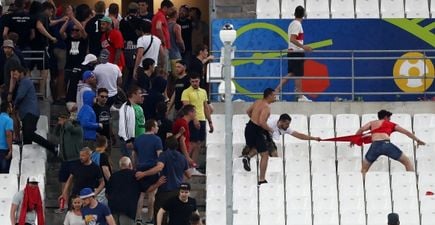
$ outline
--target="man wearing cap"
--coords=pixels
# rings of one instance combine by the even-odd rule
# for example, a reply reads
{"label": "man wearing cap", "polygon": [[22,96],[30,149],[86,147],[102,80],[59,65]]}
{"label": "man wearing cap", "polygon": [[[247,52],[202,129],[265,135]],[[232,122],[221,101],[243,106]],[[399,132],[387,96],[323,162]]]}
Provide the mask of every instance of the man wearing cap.
{"label": "man wearing cap", "polygon": [[76,103],[77,111],[78,113],[83,105],[83,93],[86,91],[93,91],[96,85],[96,78],[93,72],[89,70],[85,71],[84,71],[82,75],[82,79],[77,86],[77,90]]}
{"label": "man wearing cap", "polygon": [[135,64],[135,57],[137,45],[137,41],[140,36],[137,31],[139,29],[139,25],[143,22],[138,16],[138,12],[139,6],[137,2],[131,2],[128,6],[128,15],[120,21],[119,30],[123,34],[124,40],[124,52],[126,64],[126,69],[128,69],[128,72],[124,71],[126,75],[124,79],[124,89],[128,89],[128,87],[132,78],[134,68]]}
{"label": "man wearing cap", "polygon": [[404,165],[407,171],[415,171],[412,163],[406,155],[396,146],[390,141],[390,135],[396,131],[403,134],[416,141],[418,147],[420,145],[425,145],[425,143],[409,131],[390,121],[391,119],[392,113],[386,110],[380,110],[377,114],[378,120],[371,121],[366,124],[359,129],[356,133],[356,135],[362,135],[365,131],[369,131],[371,138],[372,143],[363,160],[362,165],[361,171],[364,176],[369,169],[372,164],[376,161],[379,156],[384,155],[388,157],[398,161]]}
{"label": "man wearing cap", "polygon": [[118,66],[108,61],[110,52],[106,49],[102,49],[99,59],[100,63],[95,68],[93,72],[96,78],[97,84],[97,89],[105,88],[109,91],[108,95],[107,104],[110,108],[114,104],[117,97],[118,91],[118,86],[121,86],[122,82],[122,75],[121,71]]}
{"label": "man wearing cap", "polygon": [[[72,12],[68,17],[68,18],[62,26],[59,32],[66,45],[66,58],[65,69],[66,75],[65,79],[67,87],[68,93],[65,97],[66,97],[66,101],[75,101],[75,94],[77,89],[77,85],[81,77],[76,75],[78,74],[73,72],[78,69],[79,71],[81,62],[86,55],[88,48],[88,43],[87,34],[82,25],[79,21],[75,18]],[[66,31],[70,26],[72,21],[73,25],[69,32]]]}
{"label": "man wearing cap", "polygon": [[387,219],[388,217],[388,225],[400,225],[399,216],[397,213],[392,213],[388,214]]}
{"label": "man wearing cap", "polygon": [[182,183],[179,188],[179,192],[178,196],[170,199],[160,208],[157,214],[157,225],[163,225],[163,215],[167,212],[169,215],[169,221],[168,225],[190,225],[190,218],[193,212],[199,215],[197,208],[196,201],[194,198],[189,197],[190,193],[191,187],[189,183]]}
{"label": "man wearing cap", "polygon": [[[12,225],[16,225],[20,224],[31,225],[36,224],[36,218],[38,223],[39,224],[45,224],[44,219],[43,204],[40,191],[38,185],[38,179],[33,176],[29,176],[24,190],[19,191],[13,196],[12,201],[10,213],[10,220]],[[25,211],[25,215],[21,214]]]}
{"label": "man wearing cap", "polygon": [[109,208],[105,205],[99,202],[95,199],[95,195],[94,191],[90,188],[83,188],[80,192],[80,197],[83,201],[83,208],[81,209],[82,215],[86,225],[116,225],[115,221],[111,213]]}
{"label": "man wearing cap", "polygon": [[125,60],[123,51],[124,45],[124,39],[120,31],[116,29],[112,29],[112,19],[106,16],[100,19],[100,27],[102,34],[101,41],[101,45],[102,49],[106,49],[110,52],[109,57],[109,62],[117,65],[122,71],[125,65]]}
{"label": "man wearing cap", "polygon": [[1,96],[3,101],[6,101],[7,98],[10,101],[12,101],[13,92],[15,88],[15,83],[11,81],[11,68],[18,67],[16,66],[21,66],[21,63],[19,58],[14,52],[15,47],[13,41],[11,40],[4,40],[3,43],[3,51],[5,55],[6,59],[4,63],[4,68],[1,85],[3,89]]}

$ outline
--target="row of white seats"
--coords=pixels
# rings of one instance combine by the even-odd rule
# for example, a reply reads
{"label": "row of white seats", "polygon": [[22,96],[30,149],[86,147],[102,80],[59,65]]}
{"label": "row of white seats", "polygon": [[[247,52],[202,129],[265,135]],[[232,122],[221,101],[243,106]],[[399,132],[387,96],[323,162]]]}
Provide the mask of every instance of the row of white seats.
{"label": "row of white seats", "polygon": [[[433,19],[435,16],[435,0],[328,0],[257,0],[257,7],[256,9],[257,19],[279,19],[281,14],[282,19],[294,18],[294,11],[297,6],[305,6],[306,10],[307,18],[319,19],[340,18],[429,18],[431,14]],[[429,1],[431,1],[430,8],[429,7]]]}

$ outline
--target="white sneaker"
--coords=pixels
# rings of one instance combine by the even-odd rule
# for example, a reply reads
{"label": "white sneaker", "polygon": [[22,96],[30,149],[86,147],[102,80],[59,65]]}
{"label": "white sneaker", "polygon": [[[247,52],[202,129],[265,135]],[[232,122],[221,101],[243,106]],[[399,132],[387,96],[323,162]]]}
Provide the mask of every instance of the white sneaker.
{"label": "white sneaker", "polygon": [[312,102],[312,100],[308,99],[305,95],[302,95],[298,98],[298,102]]}
{"label": "white sneaker", "polygon": [[195,168],[190,168],[189,171],[190,169],[190,174],[193,176],[204,176],[206,175],[202,173]]}

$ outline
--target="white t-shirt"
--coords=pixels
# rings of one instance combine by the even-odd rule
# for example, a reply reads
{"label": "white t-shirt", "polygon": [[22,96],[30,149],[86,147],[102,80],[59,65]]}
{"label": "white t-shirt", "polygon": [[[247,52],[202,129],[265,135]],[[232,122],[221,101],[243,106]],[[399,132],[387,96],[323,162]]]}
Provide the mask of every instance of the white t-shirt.
{"label": "white t-shirt", "polygon": [[108,96],[111,97],[117,94],[117,78],[122,77],[122,73],[117,65],[110,63],[105,63],[103,64],[98,64],[95,68],[93,72],[94,72],[97,82],[97,89],[101,88],[105,88],[109,90]]}
{"label": "white t-shirt", "polygon": [[75,212],[69,211],[68,211],[65,217],[64,221],[64,225],[85,225],[85,221],[83,220],[82,216],[78,216],[73,213]]}
{"label": "white t-shirt", "polygon": [[158,64],[158,60],[159,52],[161,44],[161,40],[157,37],[153,35],[144,35],[137,39],[137,48],[143,48],[144,52],[147,49],[150,44],[151,38],[152,36],[153,40],[151,46],[144,56],[143,55],[142,60],[139,66],[142,67],[142,61],[146,58],[150,58],[154,60],[156,65]]}
{"label": "white t-shirt", "polygon": [[304,43],[304,34],[301,22],[297,20],[293,20],[290,24],[288,28],[288,39],[289,45],[288,49],[290,50],[297,51],[303,51],[303,49],[297,46],[290,41],[291,39],[291,35],[295,35],[297,36],[296,39],[299,43],[303,45]]}
{"label": "white t-shirt", "polygon": [[293,130],[289,128],[286,130],[280,129],[278,126],[278,118],[269,118],[267,122],[268,126],[273,129],[272,138],[275,140],[279,140],[281,135],[287,134],[291,135],[294,131]]}
{"label": "white t-shirt", "polygon": [[[15,194],[12,199],[12,204],[13,204],[18,206],[17,209],[15,217],[17,223],[18,223],[21,211],[24,194],[24,190],[21,190]],[[27,211],[26,216],[25,222],[31,224],[35,224],[36,218],[37,220],[37,215],[35,210],[31,210],[33,211]]]}

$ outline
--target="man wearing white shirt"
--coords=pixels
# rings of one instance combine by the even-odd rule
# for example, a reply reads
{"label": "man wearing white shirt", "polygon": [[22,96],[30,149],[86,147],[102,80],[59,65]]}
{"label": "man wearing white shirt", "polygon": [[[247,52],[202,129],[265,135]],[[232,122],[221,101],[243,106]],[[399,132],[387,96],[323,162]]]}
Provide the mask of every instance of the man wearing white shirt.
{"label": "man wearing white shirt", "polygon": [[[314,140],[319,141],[322,139],[319,137],[315,137],[308,135],[295,131],[290,128],[291,118],[288,114],[284,113],[286,114],[281,114],[279,118],[273,118],[269,117],[267,123],[270,128],[272,128],[273,131],[271,135],[271,139],[268,140],[269,144],[269,155],[272,157],[276,157],[278,156],[277,152],[277,148],[274,142],[276,141],[280,141],[281,137],[286,134],[291,135],[296,138],[303,140]],[[245,151],[249,150],[248,148],[244,148],[242,154],[245,155]]]}
{"label": "man wearing white shirt", "polygon": [[[296,6],[294,14],[295,18],[290,24],[288,28],[289,44],[287,57],[292,58],[299,58],[297,59],[288,59],[288,73],[286,77],[280,81],[280,84],[276,87],[275,91],[278,92],[282,89],[282,86],[286,84],[290,80],[285,78],[292,76],[300,77],[304,76],[304,59],[299,59],[305,56],[304,52],[309,52],[313,50],[310,46],[304,45],[304,32],[302,26],[303,17],[305,16],[305,9],[301,6]],[[302,83],[300,79],[295,79],[295,85],[294,92],[301,92]],[[297,94],[297,101],[311,101],[305,96],[301,94]]]}
{"label": "man wearing white shirt", "polygon": [[96,78],[97,82],[97,89],[104,88],[108,89],[108,97],[107,104],[109,107],[113,105],[117,96],[118,92],[118,86],[121,86],[122,80],[122,74],[118,66],[114,64],[108,62],[109,54],[109,50],[103,49],[100,54],[99,58],[101,63],[96,66],[93,72]]}
{"label": "man wearing white shirt", "polygon": [[143,21],[140,28],[143,34],[137,41],[137,48],[135,66],[133,74],[133,78],[136,80],[138,76],[142,75],[144,70],[142,64],[143,60],[147,58],[153,59],[157,66],[158,63],[159,54],[162,49],[161,46],[161,41],[158,37],[151,34],[151,22],[147,21]]}

